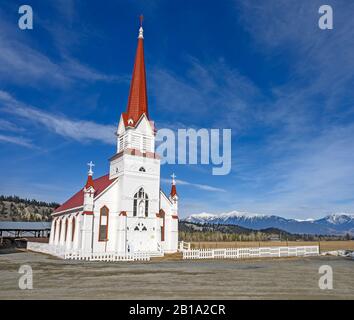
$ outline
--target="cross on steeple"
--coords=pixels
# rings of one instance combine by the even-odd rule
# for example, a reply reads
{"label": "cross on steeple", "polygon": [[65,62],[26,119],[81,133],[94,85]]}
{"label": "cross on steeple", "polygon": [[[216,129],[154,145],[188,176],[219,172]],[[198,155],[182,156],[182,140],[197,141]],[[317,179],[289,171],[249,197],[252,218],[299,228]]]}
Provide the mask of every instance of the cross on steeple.
{"label": "cross on steeple", "polygon": [[176,179],[175,181],[176,175],[174,173],[171,175],[172,179],[172,184],[171,188],[170,197],[176,199],[175,197],[177,196],[176,185]]}
{"label": "cross on steeple", "polygon": [[93,171],[92,168],[96,165],[91,161],[88,163],[87,164],[89,167],[88,175],[92,176],[93,175]]}
{"label": "cross on steeple", "polygon": [[175,185],[176,181],[175,182],[176,175],[174,173],[171,175],[172,179],[172,184]]}
{"label": "cross on steeple", "polygon": [[140,15],[139,20],[140,18],[140,23],[139,34],[138,39],[142,39],[144,38],[143,33],[143,26],[142,28],[143,20],[143,15]]}

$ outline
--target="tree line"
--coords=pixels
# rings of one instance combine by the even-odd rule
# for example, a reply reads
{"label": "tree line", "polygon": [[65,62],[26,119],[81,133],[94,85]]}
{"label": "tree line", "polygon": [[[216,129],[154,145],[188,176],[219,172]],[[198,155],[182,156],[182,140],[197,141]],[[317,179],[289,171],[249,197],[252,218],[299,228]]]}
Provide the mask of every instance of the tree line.
{"label": "tree line", "polygon": [[35,206],[48,207],[52,208],[56,208],[60,205],[59,204],[55,202],[51,202],[39,201],[34,199],[20,198],[19,196],[13,195],[10,196],[0,195],[0,201],[5,201],[12,202],[16,204],[21,203],[25,204],[27,206],[31,206],[29,205]]}

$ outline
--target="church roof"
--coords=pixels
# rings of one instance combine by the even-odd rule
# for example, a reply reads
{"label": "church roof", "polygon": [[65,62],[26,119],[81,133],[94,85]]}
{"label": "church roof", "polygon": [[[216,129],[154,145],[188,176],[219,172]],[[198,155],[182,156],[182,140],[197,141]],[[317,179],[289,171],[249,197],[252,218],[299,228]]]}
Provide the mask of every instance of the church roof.
{"label": "church roof", "polygon": [[[83,206],[84,198],[84,194],[83,189],[85,188],[83,188],[75,194],[54,211],[54,214],[57,213],[64,211],[82,206]],[[108,174],[93,180],[92,179],[94,190],[95,188],[95,192],[94,196],[96,197],[99,195],[117,179],[109,179],[109,174]]]}
{"label": "church roof", "polygon": [[[136,124],[144,113],[149,120],[148,109],[147,94],[146,81],[146,77],[144,55],[144,45],[143,30],[141,25],[139,32],[138,42],[133,71],[130,87],[130,89],[127,107],[127,111],[123,113],[124,125],[135,126]],[[130,119],[134,121],[130,124]]]}

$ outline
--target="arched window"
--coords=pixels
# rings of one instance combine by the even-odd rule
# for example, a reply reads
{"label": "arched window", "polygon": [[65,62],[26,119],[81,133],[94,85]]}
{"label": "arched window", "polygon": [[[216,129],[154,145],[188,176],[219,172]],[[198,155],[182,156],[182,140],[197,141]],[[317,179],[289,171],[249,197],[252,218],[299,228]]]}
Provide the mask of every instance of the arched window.
{"label": "arched window", "polygon": [[57,225],[57,219],[54,219],[53,222],[54,226],[53,235],[53,240],[55,238]]}
{"label": "arched window", "polygon": [[160,218],[164,219],[163,220],[163,222],[161,228],[161,241],[165,241],[165,214],[164,210],[161,209],[159,213]]}
{"label": "arched window", "polygon": [[146,172],[146,171],[144,167],[140,167],[139,171],[142,172]]}
{"label": "arched window", "polygon": [[72,237],[71,241],[73,242],[74,241],[75,229],[75,225],[76,221],[75,217],[73,217],[72,222]]}
{"label": "arched window", "polygon": [[60,219],[59,226],[59,242],[61,238],[62,224],[62,219]]}
{"label": "arched window", "polygon": [[68,225],[68,219],[65,219],[65,234],[64,241],[68,240],[67,239]]}
{"label": "arched window", "polygon": [[105,206],[103,206],[100,211],[100,215],[99,232],[99,241],[107,241],[108,239],[108,227],[109,209]]}
{"label": "arched window", "polygon": [[148,215],[149,204],[148,195],[145,193],[143,188],[140,188],[138,192],[134,195],[133,206],[133,216],[144,217],[144,216],[147,217]]}

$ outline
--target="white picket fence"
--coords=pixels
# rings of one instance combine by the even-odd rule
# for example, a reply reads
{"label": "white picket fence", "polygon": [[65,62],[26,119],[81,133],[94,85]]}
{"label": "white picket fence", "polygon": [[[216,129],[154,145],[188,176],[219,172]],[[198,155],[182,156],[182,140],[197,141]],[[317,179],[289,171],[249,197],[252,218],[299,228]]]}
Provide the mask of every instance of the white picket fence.
{"label": "white picket fence", "polygon": [[240,248],[206,249],[197,249],[183,250],[183,259],[242,259],[249,258],[272,257],[281,257],[304,256],[315,256],[319,255],[319,246],[300,246],[296,247],[270,247],[248,248]]}
{"label": "white picket fence", "polygon": [[126,254],[121,254],[114,252],[94,253],[82,253],[79,251],[68,250],[63,247],[50,245],[46,243],[27,242],[27,250],[52,255],[64,259],[78,260],[93,261],[113,261],[111,262],[120,261],[150,261],[150,256],[148,253],[138,252]]}

